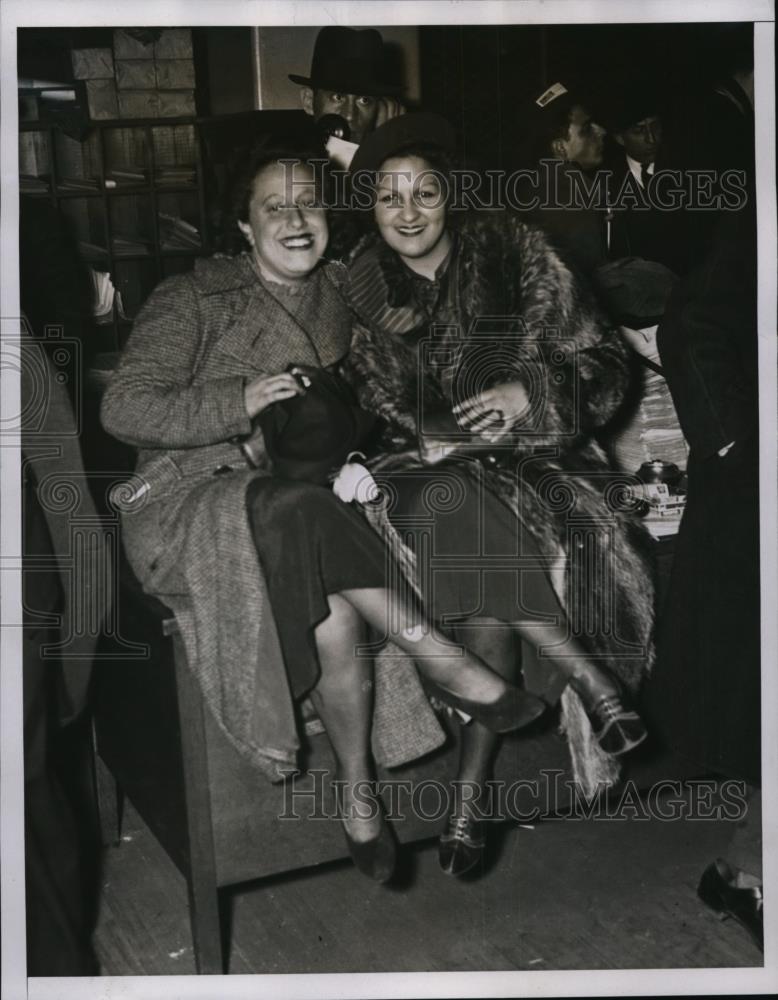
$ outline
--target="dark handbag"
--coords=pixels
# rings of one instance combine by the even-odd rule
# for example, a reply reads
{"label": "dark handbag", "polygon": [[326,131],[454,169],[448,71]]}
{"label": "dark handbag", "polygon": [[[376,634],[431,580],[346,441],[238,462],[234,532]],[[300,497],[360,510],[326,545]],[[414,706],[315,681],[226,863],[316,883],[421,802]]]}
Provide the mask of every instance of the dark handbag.
{"label": "dark handbag", "polygon": [[257,422],[262,431],[266,453],[272,463],[273,474],[284,478],[326,484],[332,473],[341,467],[351,453],[363,445],[375,422],[375,417],[362,409],[351,386],[338,374],[324,369],[291,364],[287,369],[297,380],[303,392],[299,395],[275,403],[258,415]]}

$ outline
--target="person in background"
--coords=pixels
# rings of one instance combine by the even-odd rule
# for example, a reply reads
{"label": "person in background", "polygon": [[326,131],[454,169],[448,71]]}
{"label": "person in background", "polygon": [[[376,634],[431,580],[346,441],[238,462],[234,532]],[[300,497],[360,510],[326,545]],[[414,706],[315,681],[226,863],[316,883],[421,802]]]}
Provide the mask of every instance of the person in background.
{"label": "person in background", "polygon": [[[96,912],[99,846],[91,789],[91,749],[88,714],[93,658],[110,601],[112,570],[109,540],[102,529],[90,490],[82,436],[84,370],[95,347],[91,317],[92,283],[72,231],[62,215],[45,202],[22,197],[20,207],[20,299],[23,315],[20,345],[21,367],[23,666],[27,968],[30,976],[94,975],[99,970],[89,939]],[[57,498],[66,495],[73,502],[63,505]],[[78,521],[89,529],[79,534]]]}
{"label": "person in background", "polygon": [[601,206],[583,207],[576,202],[575,183],[580,177],[585,181],[602,165],[605,129],[593,119],[585,97],[557,81],[530,103],[526,116],[528,133],[530,137],[529,154],[533,167],[540,171],[539,207],[529,213],[528,219],[543,229],[557,251],[582,275],[587,275],[607,259],[605,204],[604,192]]}
{"label": "person in background", "polygon": [[657,82],[621,81],[612,87],[612,95],[600,113],[609,135],[603,166],[608,170],[609,202],[613,216],[608,251],[609,259],[637,258],[661,263],[678,275],[684,267],[684,240],[681,225],[685,217],[683,211],[664,211],[653,203],[654,174],[672,167],[663,139],[662,94]]}
{"label": "person in background", "polygon": [[687,277],[671,299],[657,336],[660,356],[683,430],[691,446],[688,468],[688,501],[680,527],[667,600],[660,614],[657,667],[648,689],[646,705],[664,742],[708,771],[747,782],[754,791],[744,823],[737,828],[727,860],[719,858],[704,871],[698,895],[709,907],[738,919],[762,948],[761,843],[760,754],[760,612],[759,467],[756,226],[753,205],[743,211],[721,215],[708,255]]}
{"label": "person in background", "polygon": [[399,101],[400,89],[381,78],[385,59],[383,38],[376,29],[356,29],[338,26],[329,26],[321,29],[316,38],[309,77],[291,73],[288,78],[301,86],[301,100],[304,110],[317,121],[328,115],[336,115],[345,120],[349,134],[341,137],[357,145],[375,128],[385,121],[402,113],[403,109]]}

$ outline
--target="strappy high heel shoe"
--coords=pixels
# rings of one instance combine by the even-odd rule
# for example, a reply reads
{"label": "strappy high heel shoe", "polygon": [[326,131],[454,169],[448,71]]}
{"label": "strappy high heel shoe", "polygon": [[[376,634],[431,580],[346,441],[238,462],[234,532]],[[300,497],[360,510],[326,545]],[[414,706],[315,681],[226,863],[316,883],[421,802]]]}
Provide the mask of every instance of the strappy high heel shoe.
{"label": "strappy high heel shoe", "polygon": [[429,678],[421,676],[422,683],[427,693],[447,705],[460,710],[493,732],[500,734],[511,732],[525,727],[542,715],[546,708],[545,701],[521,689],[508,684],[502,695],[494,701],[486,703],[476,701],[459,696]]}

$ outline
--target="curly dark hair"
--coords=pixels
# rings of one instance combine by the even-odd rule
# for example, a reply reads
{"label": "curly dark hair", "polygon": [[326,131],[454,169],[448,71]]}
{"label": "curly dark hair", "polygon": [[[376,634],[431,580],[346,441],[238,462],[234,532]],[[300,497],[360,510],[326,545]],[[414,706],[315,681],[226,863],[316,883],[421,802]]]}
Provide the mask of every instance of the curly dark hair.
{"label": "curly dark hair", "polygon": [[265,135],[250,146],[238,152],[232,171],[218,226],[217,248],[221,252],[234,255],[246,249],[247,243],[238,226],[238,222],[247,222],[255,178],[266,166],[283,161],[306,164],[312,168],[315,180],[320,189],[318,194],[325,204],[329,204],[330,166],[325,145],[312,135]]}

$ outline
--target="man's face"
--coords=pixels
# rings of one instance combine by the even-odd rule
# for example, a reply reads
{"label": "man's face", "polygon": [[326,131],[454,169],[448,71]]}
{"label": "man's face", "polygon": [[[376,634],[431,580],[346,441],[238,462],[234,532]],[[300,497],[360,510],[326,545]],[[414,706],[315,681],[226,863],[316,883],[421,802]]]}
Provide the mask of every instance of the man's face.
{"label": "man's face", "polygon": [[575,105],[571,112],[567,137],[556,141],[559,145],[565,160],[576,163],[583,169],[593,169],[601,165],[603,154],[603,139],[605,131],[601,126],[592,121],[590,114],[581,105]]}
{"label": "man's face", "polygon": [[305,110],[317,120],[327,114],[337,114],[345,119],[350,129],[350,141],[359,144],[375,127],[379,109],[380,98],[374,96],[350,94],[320,89],[312,90],[304,88],[303,103]]}
{"label": "man's face", "polygon": [[635,160],[642,164],[650,164],[655,160],[662,136],[661,119],[657,116],[649,116],[637,122],[629,128],[619,133],[614,133],[615,140],[624,148],[626,153]]}

